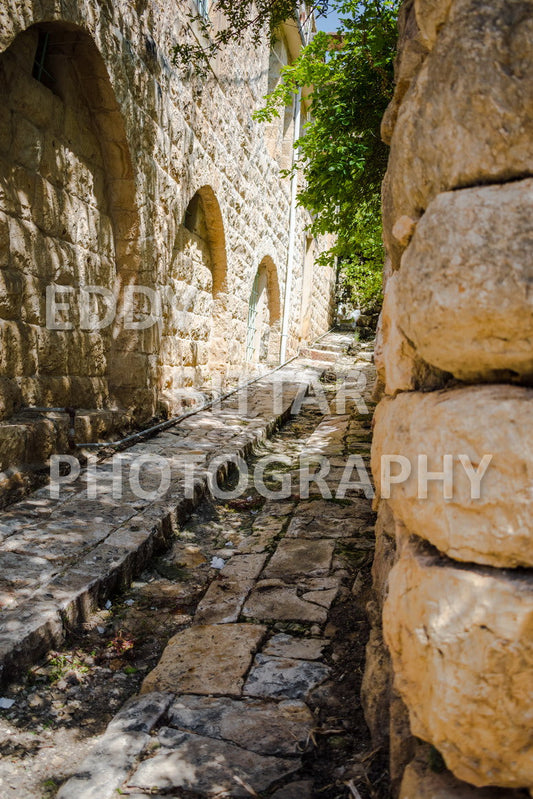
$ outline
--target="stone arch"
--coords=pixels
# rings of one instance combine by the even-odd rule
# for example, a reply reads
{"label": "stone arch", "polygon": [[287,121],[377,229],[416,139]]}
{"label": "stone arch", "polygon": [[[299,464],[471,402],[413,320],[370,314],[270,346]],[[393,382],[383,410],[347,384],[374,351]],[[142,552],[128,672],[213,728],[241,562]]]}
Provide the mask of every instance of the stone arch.
{"label": "stone arch", "polygon": [[246,361],[250,363],[277,363],[279,359],[281,308],[281,297],[277,269],[273,260],[270,256],[265,256],[262,260],[254,277],[249,296],[247,335],[246,342]]}
{"label": "stone arch", "polygon": [[[91,307],[102,320],[108,307],[112,309],[124,286],[135,281],[139,264],[137,246],[139,219],[135,204],[134,173],[123,120],[102,56],[87,30],[68,22],[47,22],[31,26],[17,35],[0,56],[0,101],[4,107],[0,124],[0,168],[5,200],[0,218],[0,236],[5,242],[0,278],[8,288],[9,302],[0,304],[0,418],[7,418],[27,406],[72,406],[100,413],[116,403],[121,380],[115,369],[127,377],[121,397],[127,400],[126,410],[134,403],[131,388],[147,387],[147,360],[135,362],[134,344],[121,338],[118,322],[110,312],[108,325],[90,330],[80,317],[80,287],[99,286],[110,294],[106,299],[94,292],[90,293]],[[70,306],[68,311],[52,312],[51,297]]]}
{"label": "stone arch", "polygon": [[188,205],[185,213],[184,226],[188,227],[188,220],[194,215],[198,217],[203,216],[206,240],[210,251],[212,282],[212,294],[215,299],[219,294],[227,291],[227,258],[224,225],[220,206],[215,193],[211,186],[205,184],[195,192]]}
{"label": "stone arch", "polygon": [[163,327],[160,362],[161,366],[162,401],[168,410],[175,412],[189,388],[208,388],[213,376],[213,371],[223,371],[228,362],[228,345],[229,319],[227,285],[227,260],[224,223],[219,203],[212,186],[204,185],[195,191],[188,203],[182,218],[169,280],[170,289],[168,299],[163,310]]}

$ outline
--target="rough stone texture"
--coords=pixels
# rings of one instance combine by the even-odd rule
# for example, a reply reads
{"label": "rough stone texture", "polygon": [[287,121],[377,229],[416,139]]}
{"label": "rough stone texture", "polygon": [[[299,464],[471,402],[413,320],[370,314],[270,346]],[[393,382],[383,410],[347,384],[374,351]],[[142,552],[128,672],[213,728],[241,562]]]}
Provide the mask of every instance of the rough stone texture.
{"label": "rough stone texture", "polygon": [[[533,539],[531,535],[531,494],[533,437],[533,393],[531,389],[503,385],[499,386],[478,386],[431,393],[405,393],[383,401],[376,410],[376,428],[373,452],[373,472],[377,487],[381,492],[381,455],[403,455],[412,465],[411,476],[405,482],[391,485],[389,505],[397,519],[402,521],[410,532],[426,539],[450,556],[459,560],[506,567],[533,565]],[[442,481],[429,481],[427,499],[420,499],[418,493],[419,453],[428,453],[428,471],[443,471],[443,454],[453,454],[453,499],[444,499]],[[459,454],[467,454],[475,470],[486,453],[493,456],[481,484],[480,499],[471,499],[471,485],[464,468],[458,459]]]}
{"label": "rough stone texture", "polygon": [[327,678],[330,672],[329,668],[321,663],[285,658],[280,658],[258,654],[255,659],[244,688],[244,695],[256,697],[261,697],[299,699],[306,699],[310,692]]}
{"label": "rough stone texture", "polygon": [[257,791],[264,791],[273,783],[299,769],[301,762],[297,759],[285,759],[262,756],[229,743],[187,733],[183,733],[182,741],[173,749],[163,748],[152,758],[143,762],[128,781],[128,787],[150,790],[172,790],[181,789],[196,792],[203,796],[220,796],[222,791],[227,791],[232,797],[250,797],[250,789]]}
{"label": "rough stone texture", "polygon": [[[531,227],[533,208],[533,179],[497,186],[481,187],[438,195],[430,204],[419,224],[412,242],[403,256],[401,268],[396,278],[397,292],[397,309],[394,321],[423,360],[463,381],[496,380],[517,375],[530,380],[533,373],[533,301],[531,295],[533,233]],[[417,303],[410,305],[410,299],[414,295]],[[389,350],[389,361],[394,356]]]}
{"label": "rough stone texture", "polygon": [[533,748],[531,738],[533,707],[531,690],[533,602],[533,583],[527,573],[466,568],[419,548],[405,546],[398,562],[391,572],[389,593],[384,612],[384,632],[395,670],[395,684],[407,705],[413,733],[437,747],[456,776],[478,786],[495,785],[512,788],[533,786]]}
{"label": "rough stone texture", "polygon": [[[397,797],[406,763],[414,756],[415,734],[436,745],[456,777],[480,785],[506,786],[501,795],[510,797],[517,786],[531,791],[530,744],[517,741],[531,725],[531,709],[525,686],[527,670],[531,671],[530,631],[519,610],[532,590],[528,568],[533,565],[531,534],[531,388],[532,373],[531,230],[533,135],[533,3],[501,0],[404,0],[400,10],[395,94],[382,122],[382,136],[392,147],[382,192],[384,242],[386,247],[384,301],[374,356],[378,374],[372,463],[379,508],[373,576],[374,596],[368,607],[372,625],[362,701],[375,741],[389,741],[391,791]],[[452,777],[416,773],[410,766],[402,788],[402,799],[453,796],[499,796],[497,788],[483,790],[454,782]],[[443,455],[452,455],[454,485],[451,498],[444,499],[442,482],[429,482],[427,500],[418,491],[419,455],[428,455],[428,471],[443,471]],[[384,495],[380,472],[382,455],[407,456],[412,476],[402,484],[392,484],[390,500]],[[460,456],[466,455],[476,470],[485,454],[494,456],[481,483],[481,499],[473,498]],[[413,535],[436,546],[435,561],[405,555],[395,566],[397,556]],[[394,589],[387,601],[387,642],[393,646],[392,675],[382,640],[379,614],[388,593]],[[399,592],[400,577],[412,590]],[[485,384],[461,388],[457,382]],[[401,697],[391,687],[394,675]]]}
{"label": "rough stone texture", "polygon": [[272,578],[291,583],[301,577],[309,577],[327,574],[330,568],[335,542],[326,539],[310,540],[303,540],[283,539],[280,543],[262,575],[266,579]]}
{"label": "rough stone texture", "polygon": [[213,694],[217,695],[240,696],[245,676],[250,666],[253,656],[266,632],[266,628],[260,625],[244,624],[228,624],[224,625],[196,625],[177,634],[169,642],[158,665],[144,680],[141,691],[145,693],[158,690],[205,695]]}
{"label": "rough stone texture", "polygon": [[211,584],[197,608],[194,621],[201,624],[228,623],[237,621],[244,603],[250,591],[266,560],[266,554],[249,554],[233,556],[220,572],[219,579]]}
{"label": "rough stone texture", "polygon": [[187,696],[180,696],[173,704],[168,713],[170,725],[179,730],[228,741],[242,747],[260,754],[282,756],[297,755],[305,751],[314,722],[314,718],[306,705],[298,701],[286,701],[275,704],[258,700],[247,699],[238,701],[226,698]]}
{"label": "rough stone texture", "polygon": [[[327,242],[321,240],[306,248],[307,212],[297,210],[293,281],[286,287],[290,181],[280,177],[280,167],[290,166],[294,123],[278,119],[268,126],[253,122],[251,115],[279,78],[279,65],[290,59],[285,33],[281,31],[276,58],[270,55],[266,37],[258,48],[245,37],[214,60],[202,81],[171,65],[172,45],[197,34],[188,17],[188,3],[152,1],[145,9],[123,0],[103,6],[95,0],[24,0],[4,5],[0,11],[0,97],[4,111],[0,128],[0,351],[0,413],[11,442],[0,439],[0,470],[7,458],[14,470],[0,479],[2,491],[14,490],[31,463],[42,466],[53,451],[68,451],[66,414],[36,415],[21,412],[27,405],[84,409],[76,426],[78,441],[105,439],[158,412],[180,410],[197,390],[218,391],[219,379],[232,383],[243,368],[254,371],[279,360],[281,309],[285,291],[303,300],[289,303],[288,353],[293,355],[300,341],[311,341],[330,327],[333,270],[313,263]],[[93,330],[81,313],[80,288],[100,285],[109,297],[92,295],[91,307],[102,320],[108,304],[118,310],[111,322]],[[58,329],[47,323],[45,287],[58,289],[56,300],[69,306],[49,315],[59,322]],[[45,33],[50,36],[42,80],[33,77],[34,60]],[[256,276],[258,298],[255,325],[248,325],[250,300]],[[129,315],[127,287],[146,286],[149,295],[135,294]],[[145,328],[133,329],[130,324],[145,321]]]}
{"label": "rough stone texture", "polygon": [[317,660],[321,659],[324,649],[328,643],[327,639],[312,638],[298,638],[282,633],[273,636],[263,648],[262,650],[264,654],[279,657],[284,657],[308,660]]}
{"label": "rough stone texture", "polygon": [[457,779],[449,772],[436,773],[429,768],[427,761],[427,756],[421,755],[408,765],[405,771],[399,794],[399,799],[519,799],[521,794],[513,790],[493,788],[476,788]]}
{"label": "rough stone texture", "polygon": [[246,601],[243,608],[243,614],[249,618],[263,620],[294,621],[324,623],[327,618],[327,610],[314,602],[306,600],[298,596],[297,588],[287,586],[276,580],[266,580],[258,583]]}
{"label": "rough stone texture", "polygon": [[127,703],[111,722],[106,731],[74,776],[69,779],[59,791],[57,799],[113,799],[117,796],[116,787],[124,781],[152,739],[149,734],[168,708],[173,698],[170,694],[153,693]]}
{"label": "rough stone texture", "polygon": [[[405,215],[416,220],[439,192],[486,183],[502,183],[528,174],[533,155],[533,78],[530,54],[533,19],[531,2],[507,4],[506,0],[496,0],[481,4],[475,0],[455,0],[434,44],[402,101],[391,141],[391,153],[384,193],[384,237],[397,269],[401,250],[393,241],[392,228],[400,216]],[[419,4],[418,21],[424,27],[422,19],[433,3]]]}

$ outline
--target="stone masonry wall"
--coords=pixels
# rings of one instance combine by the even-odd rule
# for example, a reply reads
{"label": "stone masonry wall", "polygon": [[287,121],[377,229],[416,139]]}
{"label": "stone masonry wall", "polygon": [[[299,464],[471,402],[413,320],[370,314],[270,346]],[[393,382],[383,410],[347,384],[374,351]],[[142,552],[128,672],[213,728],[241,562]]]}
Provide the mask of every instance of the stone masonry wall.
{"label": "stone masonry wall", "polygon": [[[76,407],[78,440],[104,439],[162,412],[171,413],[182,407],[182,391],[215,388],[221,377],[279,361],[280,315],[285,297],[291,185],[279,176],[292,144],[291,113],[270,128],[253,122],[251,115],[280,75],[271,66],[294,56],[295,25],[281,34],[274,60],[266,40],[259,49],[244,40],[218,55],[205,79],[172,67],[170,59],[174,42],[199,35],[187,15],[196,8],[193,1],[24,0],[0,5],[0,418],[0,489],[16,488],[21,464],[43,465],[52,451],[67,448],[65,414],[30,415],[27,407]],[[267,297],[270,305],[266,316],[268,347],[246,361],[250,298],[258,269],[268,261]],[[306,212],[298,211],[287,356],[294,354],[303,335],[298,299],[306,255]],[[330,269],[313,268],[312,315],[304,341],[329,328],[333,277]],[[52,292],[58,307],[47,312],[46,291]],[[111,309],[109,324],[91,327]],[[104,293],[86,292],[93,286],[103,287]]]}
{"label": "stone masonry wall", "polygon": [[[383,122],[383,135],[392,148],[383,190],[384,234],[388,254],[385,297],[376,352],[381,398],[375,417],[373,471],[380,500],[374,573],[375,602],[370,609],[373,623],[363,697],[376,743],[390,742],[392,789],[404,799],[448,797],[517,797],[533,793],[533,691],[533,536],[532,532],[533,438],[533,224],[533,3],[528,0],[407,0],[401,9],[396,93]],[[442,479],[430,481],[426,499],[419,491],[420,454],[428,456],[428,471],[443,472],[445,454],[451,455],[453,486],[445,498]],[[386,489],[382,471],[384,454],[408,458],[412,476]],[[462,461],[467,456],[473,470],[484,472],[484,455],[492,455],[476,499]],[[448,770],[437,774],[435,768],[440,753]]]}

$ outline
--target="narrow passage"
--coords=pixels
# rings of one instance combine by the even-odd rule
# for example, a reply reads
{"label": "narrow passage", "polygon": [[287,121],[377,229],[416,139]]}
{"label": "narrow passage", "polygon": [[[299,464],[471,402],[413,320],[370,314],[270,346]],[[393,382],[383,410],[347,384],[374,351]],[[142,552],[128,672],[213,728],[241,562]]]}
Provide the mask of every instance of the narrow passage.
{"label": "narrow passage", "polygon": [[[182,527],[169,552],[153,559],[127,591],[112,598],[68,643],[3,691],[14,703],[1,717],[3,763],[0,767],[2,797],[80,799],[127,796],[226,797],[262,796],[289,799],[348,797],[383,799],[387,792],[387,776],[380,752],[372,751],[359,700],[368,630],[365,607],[370,595],[370,570],[374,548],[372,503],[363,490],[340,484],[361,479],[356,467],[347,475],[346,464],[353,454],[369,470],[373,370],[370,347],[357,344],[355,356],[345,355],[346,336],[327,338],[321,346],[337,358],[324,369],[321,403],[310,401],[278,434],[256,447],[248,466],[247,484],[238,486],[236,474],[224,486],[225,497],[205,499]],[[321,457],[324,479],[308,483],[307,473],[314,468]],[[343,407],[337,404],[340,384],[350,387]]]}

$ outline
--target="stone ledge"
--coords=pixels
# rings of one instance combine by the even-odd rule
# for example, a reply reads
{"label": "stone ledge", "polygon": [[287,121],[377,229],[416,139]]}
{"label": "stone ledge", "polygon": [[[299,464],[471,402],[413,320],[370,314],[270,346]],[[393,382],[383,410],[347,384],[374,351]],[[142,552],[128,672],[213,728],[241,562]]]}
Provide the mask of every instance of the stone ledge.
{"label": "stone ledge", "polygon": [[[168,546],[176,527],[185,521],[207,490],[207,476],[203,465],[195,478],[194,498],[187,498],[179,456],[185,457],[200,441],[207,460],[223,455],[225,459],[218,471],[222,478],[227,472],[227,465],[236,457],[247,458],[260,441],[269,436],[288,418],[295,397],[321,374],[321,369],[295,362],[272,375],[264,378],[248,391],[254,414],[253,420],[245,416],[242,424],[235,426],[233,440],[224,437],[221,448],[216,436],[205,440],[219,411],[221,416],[219,428],[227,433],[227,409],[240,398],[235,395],[212,413],[205,411],[187,419],[183,428],[173,428],[174,436],[167,430],[149,441],[132,447],[125,455],[152,454],[176,459],[178,468],[167,497],[152,502],[139,500],[127,491],[118,504],[109,497],[111,460],[103,461],[102,496],[99,501],[88,502],[81,477],[66,493],[67,499],[54,501],[49,498],[47,489],[41,489],[10,509],[0,555],[9,541],[12,549],[14,538],[27,526],[29,510],[30,525],[25,532],[33,531],[35,544],[39,542],[48,526],[63,536],[63,555],[50,554],[50,579],[35,585],[33,595],[28,582],[28,598],[21,604],[2,613],[2,630],[0,634],[0,682],[7,680],[15,671],[29,666],[62,642],[71,628],[83,622],[90,611],[119,588],[126,586],[155,552]],[[269,396],[265,398],[265,387],[282,380],[284,387],[282,405],[274,411]],[[87,540],[74,543],[69,540],[69,525],[81,517],[87,524]],[[109,534],[99,540],[94,533],[95,518],[108,522],[110,515],[114,518]],[[8,590],[16,603],[17,587],[9,583],[2,595]],[[26,558],[31,566],[31,541],[25,540]]]}

